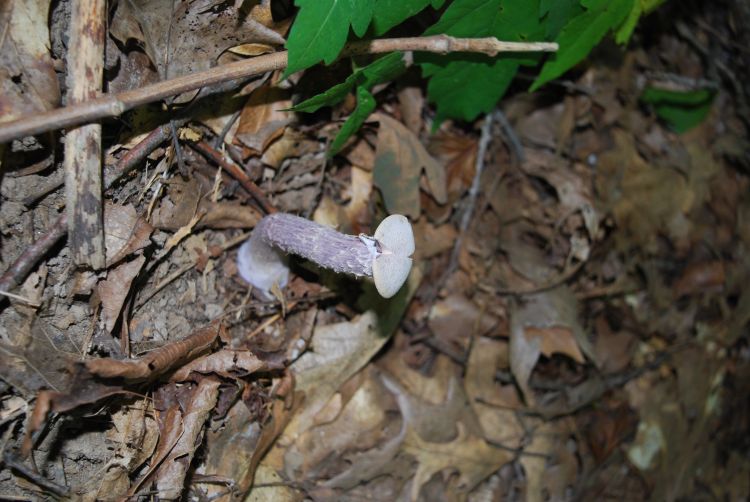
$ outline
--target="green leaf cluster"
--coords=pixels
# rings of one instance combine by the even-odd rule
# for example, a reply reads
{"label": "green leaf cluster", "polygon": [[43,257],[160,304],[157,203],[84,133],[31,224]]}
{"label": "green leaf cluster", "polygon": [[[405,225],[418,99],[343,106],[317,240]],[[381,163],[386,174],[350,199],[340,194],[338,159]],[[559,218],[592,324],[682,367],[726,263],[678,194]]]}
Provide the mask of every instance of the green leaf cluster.
{"label": "green leaf cluster", "polygon": [[648,87],[644,91],[640,98],[642,102],[651,105],[658,116],[673,130],[678,133],[686,132],[699,124],[709,113],[715,94],[714,90],[702,89],[690,91],[677,91]]}
{"label": "green leaf cluster", "polygon": [[[547,57],[531,87],[531,92],[559,77],[583,60],[607,34],[612,33],[619,44],[627,43],[640,17],[653,10],[665,0],[451,0],[295,0],[299,10],[288,39],[289,59],[287,75],[319,63],[331,64],[339,55],[352,31],[355,37],[379,37],[428,8],[440,14],[439,20],[425,31],[424,35],[446,34],[457,37],[494,37],[506,41],[557,41],[559,52]],[[521,66],[537,66],[543,58],[543,54],[505,53],[493,58],[479,54],[454,53],[446,55],[416,54],[415,59],[427,81],[428,98],[436,105],[438,121],[447,118],[470,120],[491,110],[505,93]],[[372,89],[375,85],[393,80],[406,69],[401,54],[392,54],[378,59],[369,65],[355,70],[345,82],[299,104],[293,109],[307,112],[338,103],[351,91],[357,96],[357,106],[332,146],[340,148],[364,121],[375,105]]]}

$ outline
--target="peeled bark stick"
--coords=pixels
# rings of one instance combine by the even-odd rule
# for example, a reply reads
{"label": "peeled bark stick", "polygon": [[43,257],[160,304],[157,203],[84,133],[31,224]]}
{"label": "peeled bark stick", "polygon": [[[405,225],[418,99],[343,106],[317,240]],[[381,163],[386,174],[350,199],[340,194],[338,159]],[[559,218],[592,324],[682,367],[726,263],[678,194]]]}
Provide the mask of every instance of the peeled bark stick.
{"label": "peeled bark stick", "polygon": [[386,299],[396,294],[407,278],[412,265],[412,255],[415,249],[412,228],[406,217],[401,215],[392,215],[383,220],[372,237],[362,234],[357,236],[343,234],[333,229],[291,214],[277,213],[265,217],[256,225],[250,237],[241,247],[238,253],[237,264],[240,275],[266,298],[271,298],[270,290],[275,285],[282,289],[288,282],[289,269],[285,252],[301,256],[324,268],[358,277],[372,277],[379,293]]}
{"label": "peeled bark stick", "polygon": [[[102,188],[101,144],[101,124],[88,124],[68,131],[65,138],[64,161],[69,245],[75,265],[86,265],[96,270],[104,267],[106,262],[104,242]],[[106,0],[83,0],[71,2],[70,41],[67,64],[68,68],[67,81],[68,87],[67,102],[73,105],[93,99],[101,92],[103,70]]]}
{"label": "peeled bark stick", "polygon": [[[0,125],[0,143],[27,136],[108,117],[115,117],[135,107],[199,88],[286,68],[287,64],[287,51],[282,51],[215,67],[204,71],[167,80],[114,95],[105,96],[77,105],[49,111]],[[477,52],[493,56],[500,52],[556,52],[559,44],[543,42],[503,42],[493,37],[470,39],[463,39],[442,35],[426,37],[402,38],[358,41],[347,44],[339,57],[363,54],[372,54],[397,51],[419,51],[445,54],[451,52]]]}

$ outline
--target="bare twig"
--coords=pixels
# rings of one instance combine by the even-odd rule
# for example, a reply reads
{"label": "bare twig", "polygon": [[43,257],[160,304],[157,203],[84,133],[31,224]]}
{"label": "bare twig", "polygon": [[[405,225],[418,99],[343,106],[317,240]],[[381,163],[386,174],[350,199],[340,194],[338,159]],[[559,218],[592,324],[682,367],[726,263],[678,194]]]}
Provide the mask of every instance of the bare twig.
{"label": "bare twig", "polygon": [[49,230],[46,235],[25,249],[23,253],[16,259],[0,278],[0,290],[8,291],[20,284],[24,280],[40,258],[46,254],[58,241],[67,234],[67,213],[63,213]]}
{"label": "bare twig", "polygon": [[250,178],[241,168],[232,162],[227,161],[220,153],[203,140],[195,143],[190,143],[190,146],[226,171],[242,185],[245,189],[258,203],[266,213],[271,214],[277,212],[276,208],[270,203],[263,192]]}
{"label": "bare twig", "polygon": [[[65,138],[65,150],[64,161],[69,243],[73,262],[78,265],[87,265],[95,269],[103,268],[105,263],[102,193],[101,156],[101,124],[93,123],[69,130]],[[90,0],[86,2],[72,2],[70,29],[70,46],[68,54],[68,102],[74,105],[94,98],[101,92],[104,60],[105,0]]]}
{"label": "bare twig", "polygon": [[[107,117],[115,117],[135,107],[199,88],[248,77],[287,67],[287,52],[283,51],[219,66],[203,71],[171,79],[113,95],[102,97],[76,105],[46,112],[3,124],[0,128],[0,143],[25,136],[85,123]],[[387,39],[354,42],[347,45],[341,53],[341,57],[359,54],[372,54],[397,51],[419,51],[443,53],[454,52],[477,52],[493,55],[502,52],[556,51],[558,46],[554,43],[536,43],[504,42],[493,38],[459,39],[443,36]]]}
{"label": "bare twig", "polygon": [[473,181],[469,191],[467,203],[460,222],[459,233],[454,245],[451,255],[450,261],[442,277],[444,282],[453,272],[457,266],[459,254],[467,231],[473,215],[480,187],[480,183],[485,161],[484,160],[491,138],[491,134],[494,117],[494,112],[486,115],[484,123],[482,127],[475,166],[475,173]]}

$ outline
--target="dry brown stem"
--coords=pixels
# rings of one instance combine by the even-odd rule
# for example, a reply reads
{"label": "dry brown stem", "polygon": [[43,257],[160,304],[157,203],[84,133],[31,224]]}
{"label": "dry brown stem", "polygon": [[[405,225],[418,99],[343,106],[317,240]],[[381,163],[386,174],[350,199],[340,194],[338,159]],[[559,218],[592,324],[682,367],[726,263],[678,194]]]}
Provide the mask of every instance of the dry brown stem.
{"label": "dry brown stem", "polygon": [[[104,268],[105,262],[102,194],[101,143],[101,124],[92,123],[69,130],[65,138],[65,149],[64,162],[69,245],[75,265],[86,265],[96,269]],[[74,105],[95,98],[101,91],[103,77],[106,0],[90,0],[86,2],[73,2],[71,7],[70,44],[68,55],[68,102]]]}
{"label": "dry brown stem", "polygon": [[[271,71],[285,68],[287,64],[287,52],[283,51],[215,67],[208,70],[167,80],[114,95],[101,97],[75,105],[54,110],[0,125],[0,143],[25,136],[85,123],[107,117],[115,117],[135,107],[199,88],[237,79],[241,79]],[[465,51],[493,55],[504,52],[557,51],[557,44],[537,42],[529,43],[500,41],[494,38],[460,39],[441,35],[430,37],[401,38],[354,42],[347,45],[342,52],[341,57],[357,54],[371,54],[398,51],[420,51],[442,53]]]}

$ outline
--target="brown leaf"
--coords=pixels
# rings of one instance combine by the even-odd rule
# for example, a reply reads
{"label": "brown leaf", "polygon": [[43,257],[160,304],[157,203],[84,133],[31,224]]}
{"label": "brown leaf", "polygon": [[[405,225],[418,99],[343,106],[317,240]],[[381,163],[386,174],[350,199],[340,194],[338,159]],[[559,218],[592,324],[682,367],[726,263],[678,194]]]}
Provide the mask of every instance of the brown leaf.
{"label": "brown leaf", "polygon": [[138,216],[135,209],[132,205],[119,205],[106,203],[104,210],[105,246],[108,266],[113,265],[132,253],[144,248],[150,244],[150,236],[154,228],[143,218]]}
{"label": "brown leaf", "polygon": [[284,111],[292,106],[288,91],[280,89],[272,85],[264,85],[252,93],[242,111],[235,137],[245,145],[259,154],[263,153],[271,142],[280,137],[291,120],[291,112]]}
{"label": "brown leaf", "polygon": [[51,109],[58,105],[60,100],[60,92],[53,62],[49,52],[50,39],[48,30],[49,0],[4,0],[0,5],[0,84],[0,122],[5,122]]}
{"label": "brown leaf", "polygon": [[454,441],[447,443],[437,443],[424,441],[418,434],[409,431],[404,442],[404,451],[414,456],[418,463],[417,470],[412,481],[411,500],[415,501],[419,499],[419,493],[422,487],[436,474],[444,470],[453,471],[458,471],[458,490],[463,493],[467,493],[474,489],[478,484],[505,464],[513,460],[514,454],[509,451],[490,446],[481,438],[467,434],[464,424],[457,424],[459,432],[458,436]]}
{"label": "brown leaf", "polygon": [[170,450],[169,454],[159,466],[155,474],[155,481],[158,498],[162,500],[179,500],[185,488],[185,478],[190,468],[193,458],[203,439],[204,424],[217,402],[220,379],[210,377],[202,379],[192,393],[189,399],[181,421],[182,431],[177,441]]}
{"label": "brown leaf", "polygon": [[[118,3],[119,20],[136,20],[142,31],[142,38],[133,30],[124,30],[123,36],[138,38],[163,79],[194,73],[214,66],[219,55],[231,47],[250,42],[280,45],[285,42],[284,38],[273,30],[256,21],[252,16],[242,16],[240,11],[229,5],[211,0],[200,0],[176,3],[171,0],[132,0]],[[190,93],[189,99],[196,94]],[[119,40],[127,44],[127,40]]]}
{"label": "brown leaf", "polygon": [[94,403],[105,397],[117,394],[128,393],[122,386],[103,384],[93,379],[90,373],[81,364],[76,364],[73,368],[73,375],[70,381],[70,390],[66,392],[60,392],[45,390],[40,391],[37,397],[34,409],[31,415],[22,448],[22,453],[26,458],[31,453],[33,446],[32,438],[43,426],[49,412],[58,413],[65,412],[86,404]]}
{"label": "brown leaf", "polygon": [[528,385],[528,379],[541,354],[549,355],[555,352],[561,352],[579,363],[584,361],[581,349],[590,357],[594,358],[594,352],[578,320],[577,303],[571,291],[566,286],[557,288],[526,297],[523,305],[514,308],[511,314],[510,361],[511,369],[528,403],[534,403],[534,396]]}
{"label": "brown leaf", "polygon": [[98,295],[102,303],[102,315],[107,331],[111,332],[114,327],[116,322],[119,317],[124,303],[130,291],[132,282],[141,270],[146,260],[145,256],[140,256],[131,261],[123,263],[114,269],[109,271],[107,279],[100,282],[97,286]]}
{"label": "brown leaf", "polygon": [[219,352],[203,356],[192,361],[182,367],[171,376],[170,381],[179,382],[192,378],[192,373],[207,374],[213,373],[220,376],[231,379],[243,377],[258,371],[267,371],[271,369],[281,369],[282,365],[265,362],[261,360],[251,352],[225,349]]}
{"label": "brown leaf", "polygon": [[97,376],[108,378],[121,377],[131,380],[146,380],[157,376],[180,363],[191,359],[204,351],[209,349],[224,328],[221,324],[215,323],[209,326],[198,330],[184,339],[170,343],[157,349],[138,359],[120,360],[109,358],[103,358],[88,360],[85,364],[87,369]]}
{"label": "brown leaf", "polygon": [[690,264],[683,272],[674,285],[674,294],[676,298],[691,294],[702,292],[709,290],[715,290],[723,285],[725,281],[725,271],[723,261],[713,261],[711,262],[701,262]]}
{"label": "brown leaf", "polygon": [[419,183],[423,170],[433,197],[440,203],[445,203],[447,199],[445,177],[445,171],[442,165],[429,154],[416,135],[399,122],[390,117],[377,113],[372,117],[380,122],[373,176],[374,182],[382,192],[388,212],[403,214],[415,219],[420,216]]}

